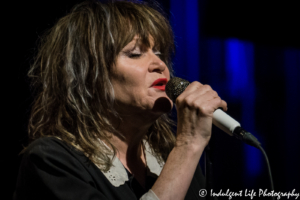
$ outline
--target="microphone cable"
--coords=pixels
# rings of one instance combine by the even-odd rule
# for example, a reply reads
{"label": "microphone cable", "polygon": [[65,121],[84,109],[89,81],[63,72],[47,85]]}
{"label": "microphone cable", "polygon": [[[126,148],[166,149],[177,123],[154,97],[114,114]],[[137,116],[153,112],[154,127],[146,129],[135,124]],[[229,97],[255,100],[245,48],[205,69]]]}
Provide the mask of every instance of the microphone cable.
{"label": "microphone cable", "polygon": [[[252,146],[255,147],[261,151],[264,156],[265,159],[267,164],[268,172],[270,183],[271,192],[272,191],[274,191],[273,179],[272,176],[271,169],[268,157],[266,153],[262,147],[260,142],[259,142],[257,138],[250,133],[246,131],[240,127],[236,127],[234,131],[233,130],[233,134],[236,138],[241,140],[247,144]],[[272,199],[275,200],[274,196],[272,196]]]}

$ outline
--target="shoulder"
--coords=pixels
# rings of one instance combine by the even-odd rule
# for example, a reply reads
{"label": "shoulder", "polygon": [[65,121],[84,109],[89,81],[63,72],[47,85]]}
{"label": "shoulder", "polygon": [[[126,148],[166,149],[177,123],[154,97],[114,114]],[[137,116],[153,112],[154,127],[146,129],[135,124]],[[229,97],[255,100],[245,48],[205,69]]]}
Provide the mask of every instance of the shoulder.
{"label": "shoulder", "polygon": [[82,165],[80,166],[84,167],[85,163],[89,162],[89,160],[84,154],[65,142],[57,138],[53,137],[43,137],[38,139],[33,142],[27,147],[23,153],[22,157],[22,163],[23,167],[27,166],[28,167],[33,167],[36,169],[45,168],[49,168],[49,167],[53,168],[56,166],[77,166]]}
{"label": "shoulder", "polygon": [[45,137],[36,140],[29,145],[24,152],[21,164],[20,166],[18,178],[14,195],[14,199],[30,199],[34,200],[43,199],[70,199],[74,200],[81,199],[96,199],[97,196],[100,199],[108,199],[103,196],[104,187],[108,187],[108,181],[102,173],[85,155],[63,141],[53,137]]}
{"label": "shoulder", "polygon": [[20,195],[29,196],[33,195],[32,192],[36,192],[37,189],[46,193],[50,191],[61,191],[56,187],[66,188],[67,186],[65,183],[75,184],[92,183],[93,181],[91,174],[94,168],[89,159],[67,143],[54,137],[44,137],[36,140],[29,145],[23,153],[17,183],[16,194]]}
{"label": "shoulder", "polygon": [[68,145],[63,141],[55,137],[43,137],[34,141],[28,146],[24,152],[24,155],[28,155],[34,153],[40,153],[49,150],[54,149],[59,150],[66,149],[70,149],[69,145]]}
{"label": "shoulder", "polygon": [[83,153],[76,149],[72,146],[68,144],[64,141],[55,137],[43,137],[34,141],[25,149],[23,153],[23,157],[26,157],[35,155],[44,156],[52,154],[56,156],[59,156],[65,154],[63,153],[74,154],[83,155]]}

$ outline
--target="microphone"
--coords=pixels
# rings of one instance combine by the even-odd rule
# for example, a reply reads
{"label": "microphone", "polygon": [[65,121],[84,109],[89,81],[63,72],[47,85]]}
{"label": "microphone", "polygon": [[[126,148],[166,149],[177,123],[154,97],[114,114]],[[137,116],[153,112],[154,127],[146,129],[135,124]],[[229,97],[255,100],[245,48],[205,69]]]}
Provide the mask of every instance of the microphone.
{"label": "microphone", "polygon": [[[235,136],[236,138],[241,140],[250,145],[256,147],[260,146],[260,142],[250,133],[241,128],[241,126],[239,122],[238,122],[227,114],[221,109],[217,109],[213,114],[213,124],[231,136]],[[187,88],[190,83],[189,81],[177,77],[173,77],[166,85],[165,90],[168,97],[174,102],[175,102],[176,98]]]}

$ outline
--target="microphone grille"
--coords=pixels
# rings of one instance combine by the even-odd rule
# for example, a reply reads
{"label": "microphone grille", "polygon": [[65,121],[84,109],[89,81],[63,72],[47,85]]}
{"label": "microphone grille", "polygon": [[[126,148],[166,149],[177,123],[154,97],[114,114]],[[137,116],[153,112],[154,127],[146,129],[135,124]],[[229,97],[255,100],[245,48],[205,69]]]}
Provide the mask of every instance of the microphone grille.
{"label": "microphone grille", "polygon": [[166,85],[166,86],[165,90],[168,97],[174,102],[175,102],[177,97],[183,92],[190,83],[189,81],[176,77],[173,77]]}

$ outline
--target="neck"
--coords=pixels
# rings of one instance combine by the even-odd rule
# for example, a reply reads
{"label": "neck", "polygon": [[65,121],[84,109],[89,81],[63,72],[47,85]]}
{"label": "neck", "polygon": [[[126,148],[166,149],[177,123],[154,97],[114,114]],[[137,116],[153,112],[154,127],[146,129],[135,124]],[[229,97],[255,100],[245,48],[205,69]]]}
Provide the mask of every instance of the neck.
{"label": "neck", "polygon": [[134,175],[138,182],[145,188],[146,168],[147,163],[146,162],[146,158],[144,154],[143,148],[142,141],[151,125],[155,122],[156,119],[151,120],[147,119],[148,120],[143,120],[143,116],[139,116],[135,118],[133,117],[138,115],[128,115],[121,121],[116,119],[111,121],[114,126],[121,135],[116,135],[112,134],[112,137],[108,140],[115,146],[117,150],[117,156],[123,165],[130,173]]}
{"label": "neck", "polygon": [[113,124],[116,128],[120,135],[114,135],[114,133],[110,139],[110,142],[116,147],[117,151],[117,157],[121,160],[128,162],[133,161],[142,157],[143,157],[142,150],[142,141],[144,138],[148,130],[152,124],[153,123],[146,123],[142,124],[137,120],[126,117],[126,119],[124,118],[120,123],[120,120],[112,120]]}

